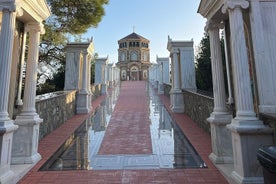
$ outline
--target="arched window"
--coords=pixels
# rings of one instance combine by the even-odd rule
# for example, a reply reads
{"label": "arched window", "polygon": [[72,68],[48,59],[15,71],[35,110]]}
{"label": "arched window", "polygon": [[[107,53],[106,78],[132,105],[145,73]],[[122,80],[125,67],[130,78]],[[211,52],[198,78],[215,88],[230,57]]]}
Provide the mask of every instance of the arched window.
{"label": "arched window", "polygon": [[146,52],[144,52],[144,61],[147,61],[148,59],[148,53]]}
{"label": "arched window", "polygon": [[137,52],[132,52],[131,55],[131,61],[137,61],[138,59]]}
{"label": "arched window", "polygon": [[127,60],[126,59],[125,53],[123,52],[121,52],[120,56],[120,60],[123,61]]}

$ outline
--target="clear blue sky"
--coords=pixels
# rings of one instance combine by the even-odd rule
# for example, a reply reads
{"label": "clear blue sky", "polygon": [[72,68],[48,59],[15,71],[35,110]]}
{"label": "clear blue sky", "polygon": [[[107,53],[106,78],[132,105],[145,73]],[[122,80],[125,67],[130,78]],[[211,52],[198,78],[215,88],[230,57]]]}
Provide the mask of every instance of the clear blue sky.
{"label": "clear blue sky", "polygon": [[193,39],[195,47],[198,46],[203,36],[205,23],[206,21],[197,11],[200,1],[201,0],[109,0],[109,4],[105,6],[105,15],[102,19],[97,28],[91,28],[82,38],[89,38],[93,36],[94,40],[95,52],[99,54],[100,57],[104,57],[108,55],[110,62],[117,62],[117,54],[118,45],[117,41],[133,32],[133,27],[135,27],[135,33],[136,33],[150,40],[151,63],[156,60],[156,54],[160,57],[168,57],[169,53],[166,48],[168,39],[168,35],[174,40],[189,40]]}

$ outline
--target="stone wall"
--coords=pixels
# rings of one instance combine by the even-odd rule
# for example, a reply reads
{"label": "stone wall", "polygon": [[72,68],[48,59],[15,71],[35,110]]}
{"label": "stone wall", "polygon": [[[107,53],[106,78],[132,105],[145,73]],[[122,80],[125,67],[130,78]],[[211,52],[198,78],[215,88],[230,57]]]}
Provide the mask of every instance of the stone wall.
{"label": "stone wall", "polygon": [[[187,115],[194,121],[200,125],[203,129],[209,133],[210,133],[210,126],[206,119],[209,117],[213,110],[214,105],[213,98],[206,95],[205,95],[190,91],[185,91],[184,89],[183,93],[184,97],[184,103],[185,105],[184,110]],[[169,93],[171,89],[171,85],[169,84],[164,84],[164,94],[165,96],[170,97]]]}
{"label": "stone wall", "polygon": [[75,115],[76,93],[76,91],[63,91],[59,92],[49,93],[46,94],[37,96],[36,107],[37,112],[39,116],[43,121],[40,125],[40,132],[39,139],[41,139],[64,123],[65,121],[69,119]]}
{"label": "stone wall", "polygon": [[[41,139],[64,123],[64,122],[72,117],[76,114],[76,91],[58,91],[60,92],[49,93],[41,95],[36,96],[36,109],[39,116],[43,121],[40,125],[40,132],[39,139]],[[100,84],[95,86],[91,84],[91,90],[93,94],[92,100],[96,99],[97,97],[101,96],[101,86]]]}
{"label": "stone wall", "polygon": [[209,133],[210,133],[210,125],[207,121],[206,119],[209,117],[213,110],[214,106],[214,101],[212,97],[206,96],[195,92],[189,91],[183,91],[185,106],[185,112],[190,118],[196,122],[205,130]]}

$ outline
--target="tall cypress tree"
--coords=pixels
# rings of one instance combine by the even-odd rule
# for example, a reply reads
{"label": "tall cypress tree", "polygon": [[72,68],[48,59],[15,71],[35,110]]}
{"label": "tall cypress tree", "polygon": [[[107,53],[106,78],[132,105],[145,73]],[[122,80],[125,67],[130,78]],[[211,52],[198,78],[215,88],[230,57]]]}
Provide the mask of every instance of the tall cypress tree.
{"label": "tall cypress tree", "polygon": [[200,43],[199,50],[199,51],[196,57],[196,84],[198,89],[211,92],[212,90],[212,82],[211,63],[210,44],[209,37],[207,33],[205,33]]}

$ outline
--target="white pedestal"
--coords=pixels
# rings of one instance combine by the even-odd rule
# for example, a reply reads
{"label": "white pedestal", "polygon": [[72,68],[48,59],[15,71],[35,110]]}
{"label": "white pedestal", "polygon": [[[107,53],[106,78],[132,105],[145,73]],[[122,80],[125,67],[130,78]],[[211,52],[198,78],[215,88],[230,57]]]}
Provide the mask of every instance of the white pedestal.
{"label": "white pedestal", "polygon": [[89,102],[91,99],[88,93],[84,92],[86,93],[83,93],[81,92],[77,94],[77,102],[76,113],[79,114],[86,114],[90,112],[92,110],[90,106],[88,105],[92,103],[89,103]]}
{"label": "white pedestal", "polygon": [[216,113],[218,112],[213,112],[209,118],[206,120],[210,123],[211,131],[212,148],[212,152],[209,156],[210,160],[215,164],[224,164],[233,163],[233,156],[232,145],[231,132],[227,129],[226,125],[230,124],[233,116],[226,112]]}
{"label": "white pedestal", "polygon": [[170,93],[171,106],[170,106],[172,111],[175,113],[184,113],[184,103],[183,94],[181,90],[177,91],[172,90]]}
{"label": "white pedestal", "polygon": [[42,123],[43,120],[39,118],[40,117],[37,114],[33,115],[20,115],[16,117],[15,123],[19,128],[15,131],[13,140],[12,153],[12,164],[33,164],[38,162],[41,158],[40,154],[38,152],[39,127],[40,123]]}
{"label": "white pedestal", "polygon": [[158,94],[164,94],[164,87],[163,83],[159,83],[158,88]]}
{"label": "white pedestal", "polygon": [[5,121],[0,121],[0,165],[0,183],[7,183],[13,178],[14,174],[10,169],[10,163],[11,159],[10,155],[11,155],[12,142],[14,131],[19,127],[15,125],[14,126],[13,120],[9,120]]}
{"label": "white pedestal", "polygon": [[233,119],[231,123],[226,127],[231,131],[233,148],[234,170],[231,175],[235,182],[239,184],[263,183],[262,168],[257,159],[257,152],[258,148],[262,145],[268,145],[272,144],[272,129],[267,126],[264,126],[262,121],[258,120],[241,120]]}
{"label": "white pedestal", "polygon": [[102,84],[101,87],[101,95],[106,95],[107,93],[107,85],[106,84]]}

